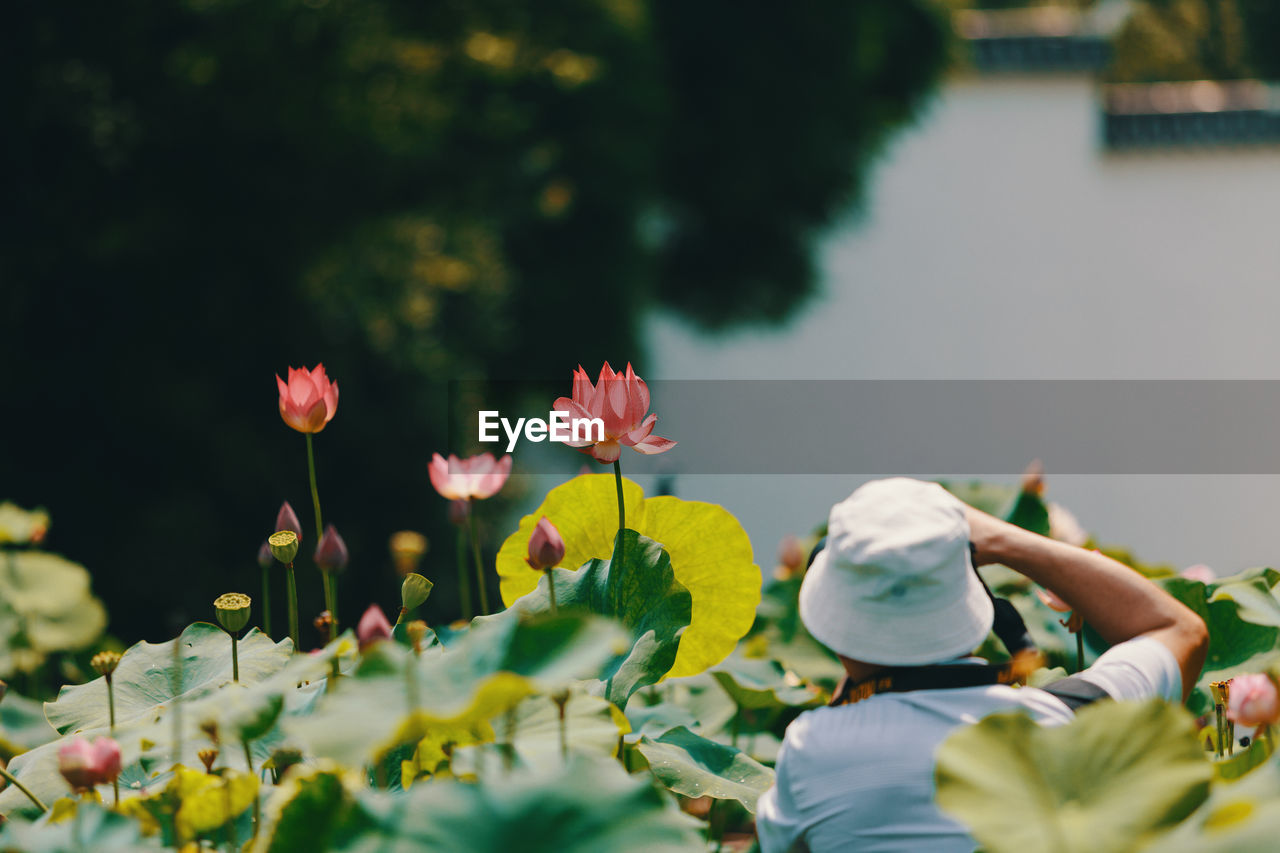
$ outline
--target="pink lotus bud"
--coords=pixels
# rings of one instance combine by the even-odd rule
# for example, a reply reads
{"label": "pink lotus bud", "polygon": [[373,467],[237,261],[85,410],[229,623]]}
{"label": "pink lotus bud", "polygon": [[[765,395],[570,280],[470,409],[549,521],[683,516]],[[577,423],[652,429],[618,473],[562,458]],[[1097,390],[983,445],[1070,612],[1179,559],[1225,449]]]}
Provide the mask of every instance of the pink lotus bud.
{"label": "pink lotus bud", "polygon": [[1233,677],[1230,682],[1226,715],[1228,719],[1245,726],[1258,726],[1276,723],[1280,716],[1280,700],[1275,682],[1266,674],[1254,674]]}
{"label": "pink lotus bud", "polygon": [[272,552],[268,541],[264,540],[257,554],[257,561],[262,569],[269,569],[274,562],[274,556]]}
{"label": "pink lotus bud", "polygon": [[1072,607],[1050,590],[1037,587],[1036,592],[1037,596],[1043,604],[1058,612],[1067,612],[1072,610]]}
{"label": "pink lotus bud", "polygon": [[119,745],[111,738],[99,737],[91,744],[86,738],[76,737],[64,744],[58,751],[58,761],[59,771],[75,792],[83,792],[91,790],[98,784],[110,783],[118,777],[121,771],[121,758]]}
{"label": "pink lotus bud", "polygon": [[1202,564],[1197,564],[1184,569],[1180,574],[1181,577],[1207,584],[1215,582],[1217,577],[1213,569],[1206,565]]}
{"label": "pink lotus bud", "polygon": [[802,545],[797,537],[793,535],[786,535],[780,544],[778,552],[779,565],[789,570],[794,571],[804,567],[807,555]]}
{"label": "pink lotus bud", "polygon": [[552,522],[544,516],[539,520],[529,541],[526,562],[535,570],[539,571],[556,567],[565,556],[565,544],[561,535]]}
{"label": "pink lotus bud", "polygon": [[357,637],[360,649],[362,650],[375,643],[392,638],[392,627],[382,610],[376,605],[370,605],[359,621],[357,628]]}
{"label": "pink lotus bud", "polygon": [[321,570],[329,573],[341,571],[347,567],[349,556],[347,547],[333,525],[327,525],[316,549],[314,557],[317,564]]}
{"label": "pink lotus bud", "polygon": [[319,433],[334,416],[338,402],[338,384],[328,379],[323,364],[318,364],[314,370],[289,367],[287,383],[277,375],[280,414],[287,425],[301,433]]}
{"label": "pink lotus bud", "polygon": [[301,524],[294,510],[288,501],[282,503],[277,515],[274,532],[285,530],[289,530],[295,533],[299,543],[303,538]]}

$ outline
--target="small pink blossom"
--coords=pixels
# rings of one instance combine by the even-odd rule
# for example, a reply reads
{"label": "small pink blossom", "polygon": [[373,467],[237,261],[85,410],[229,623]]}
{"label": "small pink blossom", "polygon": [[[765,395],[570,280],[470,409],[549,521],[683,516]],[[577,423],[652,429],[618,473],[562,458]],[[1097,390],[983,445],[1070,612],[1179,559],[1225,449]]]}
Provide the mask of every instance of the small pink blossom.
{"label": "small pink blossom", "polygon": [[1180,574],[1181,577],[1207,584],[1215,582],[1217,578],[1216,574],[1213,569],[1206,565],[1202,564],[1197,564],[1184,569]]}
{"label": "small pink blossom", "polygon": [[429,468],[429,474],[432,485],[441,495],[450,500],[486,499],[497,493],[503,487],[510,474],[513,459],[510,455],[505,455],[498,461],[492,453],[484,453],[461,460],[451,453],[447,460],[438,453],[434,453]]}
{"label": "small pink blossom", "polygon": [[601,370],[597,383],[593,386],[586,372],[580,365],[573,374],[572,397],[561,397],[554,402],[553,409],[568,414],[570,423],[599,419],[603,424],[603,440],[594,441],[582,438],[565,442],[603,463],[612,463],[620,457],[622,446],[628,446],[641,453],[649,455],[666,452],[675,446],[676,442],[651,434],[658,416],[648,413],[650,397],[647,385],[634,371],[629,362],[624,372],[614,372],[606,361]]}
{"label": "small pink blossom", "polygon": [[555,567],[564,558],[565,544],[557,528],[544,516],[539,520],[529,541],[526,562],[535,570],[539,571]]}
{"label": "small pink blossom", "polygon": [[382,610],[376,605],[370,605],[359,621],[357,628],[357,636],[359,647],[362,651],[372,644],[392,638],[392,627]]}
{"label": "small pink blossom", "polygon": [[1227,718],[1244,726],[1257,726],[1273,724],[1280,718],[1280,700],[1275,682],[1266,674],[1253,674],[1233,677],[1230,682],[1226,714]]}
{"label": "small pink blossom", "polygon": [[338,402],[338,384],[328,379],[323,364],[319,364],[312,370],[288,367],[288,382],[277,376],[280,414],[287,425],[301,433],[319,433],[335,415]]}
{"label": "small pink blossom", "polygon": [[91,743],[86,738],[76,737],[61,746],[58,752],[58,766],[60,772],[73,790],[80,792],[92,790],[96,785],[110,783],[118,777],[121,771],[121,757],[119,745],[110,737],[100,737]]}

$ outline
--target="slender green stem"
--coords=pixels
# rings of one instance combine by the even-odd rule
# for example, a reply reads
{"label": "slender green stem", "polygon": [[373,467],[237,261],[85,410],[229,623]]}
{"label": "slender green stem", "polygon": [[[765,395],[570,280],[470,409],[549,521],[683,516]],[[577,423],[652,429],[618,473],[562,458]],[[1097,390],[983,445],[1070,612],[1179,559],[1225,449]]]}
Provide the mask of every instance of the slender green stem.
{"label": "slender green stem", "polygon": [[233,681],[238,682],[238,642],[236,634],[232,633],[231,635],[233,666]]}
{"label": "slender green stem", "polygon": [[505,741],[503,748],[504,766],[508,773],[514,769],[515,755],[514,739],[516,730],[516,707],[512,706],[505,712]]}
{"label": "slender green stem", "polygon": [[286,565],[288,586],[288,593],[287,597],[290,635],[293,645],[295,654],[300,652],[299,620],[295,570],[292,561]]}
{"label": "slender green stem", "polygon": [[567,696],[563,699],[555,700],[558,707],[559,729],[559,741],[562,758],[567,764],[568,758],[568,750],[567,729],[566,712]]}
{"label": "slender green stem", "polygon": [[173,725],[173,747],[172,762],[175,767],[182,763],[182,704],[181,699],[183,676],[182,636],[180,635],[173,643],[172,663],[170,669],[170,687],[173,697],[172,709]]}
{"label": "slender green stem", "polygon": [[48,812],[48,807],[4,767],[0,767],[0,778],[4,779],[20,791],[36,806],[43,812]]}
{"label": "slender green stem", "polygon": [[459,526],[457,534],[457,547],[456,551],[459,589],[460,600],[463,618],[468,622],[473,618],[474,614],[472,606],[469,575],[467,570],[466,547],[466,532]]}
{"label": "slender green stem", "polygon": [[310,488],[312,496],[315,516],[316,537],[317,546],[323,533],[321,509],[318,492],[314,459],[312,435],[309,433],[305,433],[306,440]]}
{"label": "slender green stem", "polygon": [[272,636],[271,608],[270,591],[270,573],[269,568],[262,570],[262,608],[261,606],[263,631],[268,637]]}
{"label": "slender green stem", "polygon": [[553,571],[550,567],[544,570],[548,583],[548,587],[550,599],[550,608],[552,616],[557,614],[557,604],[555,592]]}
{"label": "slender green stem", "polygon": [[1084,653],[1083,624],[1080,629],[1076,634],[1077,658],[1077,672],[1084,671]]}
{"label": "slender green stem", "polygon": [[1218,702],[1215,706],[1216,732],[1217,738],[1215,746],[1215,757],[1222,757],[1222,743],[1224,735],[1223,714],[1223,705]]}
{"label": "slender green stem", "polygon": [[394,626],[398,626],[403,623],[408,613],[408,608],[401,606],[398,616]]}
{"label": "slender green stem", "polygon": [[474,505],[469,506],[468,522],[480,601],[480,615],[489,615],[489,610],[486,586],[477,528],[474,515]]}
{"label": "slender green stem", "polygon": [[615,477],[618,507],[619,527],[620,532],[626,528],[625,515],[625,509],[620,462],[620,458],[613,462]]}
{"label": "slender green stem", "polygon": [[113,680],[111,674],[107,674],[104,678],[105,679],[108,698],[109,714],[109,722],[110,726],[109,733],[114,737],[115,721],[114,701],[113,692]]}
{"label": "slender green stem", "polygon": [[[260,804],[259,797],[255,790],[253,805],[253,829],[251,835],[252,838],[256,838],[259,825],[261,821]],[[248,771],[250,775],[254,774],[250,745],[248,739],[242,739],[242,743]]]}
{"label": "slender green stem", "polygon": [[326,607],[330,613],[329,628],[329,641],[333,642],[337,637],[338,616],[336,610],[336,580],[328,571],[322,571]]}
{"label": "slender green stem", "polygon": [[119,805],[119,782],[118,777],[112,780],[113,789],[114,807],[118,809]]}

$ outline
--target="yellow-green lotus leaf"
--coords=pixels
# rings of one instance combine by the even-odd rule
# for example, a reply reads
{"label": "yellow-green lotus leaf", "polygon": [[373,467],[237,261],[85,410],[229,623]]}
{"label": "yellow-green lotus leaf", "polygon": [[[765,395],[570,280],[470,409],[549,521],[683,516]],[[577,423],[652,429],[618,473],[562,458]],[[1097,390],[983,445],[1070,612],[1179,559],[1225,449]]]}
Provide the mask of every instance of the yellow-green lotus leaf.
{"label": "yellow-green lotus leaf", "polygon": [[[681,640],[677,657],[667,677],[696,675],[726,658],[752,625],[760,599],[761,571],[754,563],[751,542],[737,519],[722,506],[665,496],[647,499],[638,485],[624,478],[623,487],[627,527],[661,544],[668,553],[676,579],[688,589],[692,599],[692,621]],[[617,530],[617,503],[615,478],[608,474],[582,475],[551,490],[540,507],[522,519],[516,532],[506,539],[496,558],[503,600],[508,605],[534,589],[543,574],[531,570],[526,562],[528,542],[539,519],[545,515],[559,530],[567,548],[559,568],[577,569],[591,559],[610,559]]]}

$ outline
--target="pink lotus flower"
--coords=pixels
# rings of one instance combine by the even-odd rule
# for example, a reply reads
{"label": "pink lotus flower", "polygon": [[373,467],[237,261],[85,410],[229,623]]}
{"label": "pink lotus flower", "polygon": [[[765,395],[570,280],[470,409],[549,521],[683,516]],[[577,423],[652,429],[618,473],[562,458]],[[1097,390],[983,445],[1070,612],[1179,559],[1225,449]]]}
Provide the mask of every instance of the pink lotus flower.
{"label": "pink lotus flower", "polygon": [[278,512],[273,532],[277,532],[287,530],[294,532],[300,544],[302,541],[303,537],[301,524],[294,510],[289,502],[285,501],[282,504]]}
{"label": "pink lotus flower", "polygon": [[596,385],[592,384],[584,369],[580,365],[573,375],[572,398],[561,397],[554,402],[553,409],[567,413],[570,421],[600,419],[604,426],[604,440],[591,441],[584,438],[563,442],[589,454],[599,462],[611,463],[620,458],[622,445],[647,455],[662,453],[674,447],[676,442],[651,434],[657,419],[656,414],[648,414],[650,396],[646,383],[637,376],[629,362],[624,373],[615,373],[605,361]]}
{"label": "pink lotus flower", "polygon": [[1258,726],[1276,723],[1280,716],[1280,700],[1275,682],[1266,674],[1254,674],[1233,677],[1230,682],[1226,715],[1228,719],[1245,726]]}
{"label": "pink lotus flower", "polygon": [[80,792],[92,790],[96,785],[110,783],[118,777],[121,771],[121,759],[120,748],[116,741],[108,737],[98,737],[92,744],[85,738],[77,737],[64,744],[58,751],[58,764],[60,772],[73,790]]}
{"label": "pink lotus flower", "polygon": [[323,364],[317,364],[315,369],[309,371],[305,368],[288,368],[288,383],[277,375],[280,414],[288,426],[302,433],[319,433],[335,415],[338,402],[338,385],[327,378]]}
{"label": "pink lotus flower", "polygon": [[317,546],[314,557],[316,563],[322,571],[329,572],[341,571],[346,568],[349,558],[349,553],[344,541],[333,525],[329,524],[325,528],[324,532]]}
{"label": "pink lotus flower", "polygon": [[552,522],[544,516],[539,520],[529,541],[526,562],[535,570],[541,571],[555,567],[564,558],[565,544],[561,535]]}
{"label": "pink lotus flower", "polygon": [[359,621],[357,628],[357,636],[359,647],[362,651],[372,644],[392,638],[392,627],[385,615],[377,605],[370,605]]}
{"label": "pink lotus flower", "polygon": [[451,453],[446,461],[440,454],[434,453],[429,468],[429,474],[432,485],[441,495],[450,500],[487,499],[498,492],[508,479],[512,464],[512,457],[505,454],[501,460],[496,460],[492,453],[485,453],[460,460]]}
{"label": "pink lotus flower", "polygon": [[1202,564],[1197,564],[1184,569],[1180,574],[1181,577],[1206,584],[1213,583],[1218,579],[1213,569],[1206,565]]}

